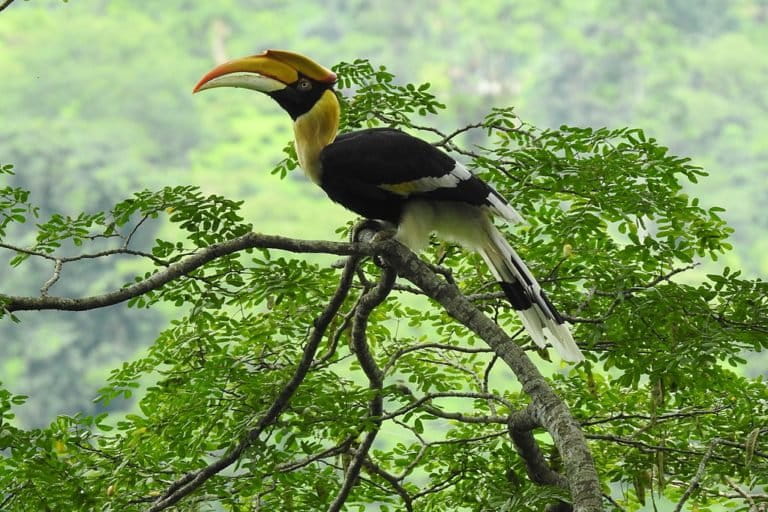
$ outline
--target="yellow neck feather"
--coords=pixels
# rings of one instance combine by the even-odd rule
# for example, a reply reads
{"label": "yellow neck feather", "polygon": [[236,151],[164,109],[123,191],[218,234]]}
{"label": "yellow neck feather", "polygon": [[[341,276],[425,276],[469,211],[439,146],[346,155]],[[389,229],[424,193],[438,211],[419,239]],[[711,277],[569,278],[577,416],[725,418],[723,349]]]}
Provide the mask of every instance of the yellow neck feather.
{"label": "yellow neck feather", "polygon": [[296,119],[294,123],[294,129],[297,155],[301,166],[305,173],[314,183],[319,184],[322,171],[319,159],[320,151],[335,139],[339,125],[340,107],[334,91],[326,90],[321,97],[310,110]]}

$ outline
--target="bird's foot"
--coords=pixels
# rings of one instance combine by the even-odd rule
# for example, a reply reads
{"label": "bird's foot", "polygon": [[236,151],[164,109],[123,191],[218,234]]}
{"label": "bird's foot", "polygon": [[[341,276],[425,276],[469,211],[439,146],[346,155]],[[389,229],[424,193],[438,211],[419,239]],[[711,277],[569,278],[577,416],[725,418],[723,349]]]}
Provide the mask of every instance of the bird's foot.
{"label": "bird's foot", "polygon": [[379,231],[372,237],[371,242],[374,243],[380,242],[394,238],[397,234],[398,231],[396,227],[388,226],[383,229]]}
{"label": "bird's foot", "polygon": [[[356,224],[351,233],[351,242],[360,242],[375,243],[394,238],[397,233],[396,227],[389,223],[377,220],[365,219]],[[385,261],[379,256],[374,256],[373,261],[378,267],[383,268],[387,266]]]}
{"label": "bird's foot", "polygon": [[369,243],[373,242],[378,233],[391,229],[391,225],[385,222],[376,220],[365,219],[358,222],[353,228],[350,234],[350,242],[365,242]]}

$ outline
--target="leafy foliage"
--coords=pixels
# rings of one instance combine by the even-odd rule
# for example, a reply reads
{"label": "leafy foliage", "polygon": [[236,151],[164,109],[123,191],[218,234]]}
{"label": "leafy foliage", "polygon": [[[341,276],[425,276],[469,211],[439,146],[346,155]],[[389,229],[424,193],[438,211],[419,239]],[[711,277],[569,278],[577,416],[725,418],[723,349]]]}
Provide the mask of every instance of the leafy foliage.
{"label": "leafy foliage", "polygon": [[[490,0],[478,6],[476,2],[325,0],[316,3],[225,0],[214,2],[164,1],[150,6],[130,0],[99,2],[17,1],[2,13],[0,44],[2,162],[14,162],[19,173],[3,183],[32,193],[43,218],[105,210],[137,190],[194,183],[205,193],[245,201],[240,214],[261,231],[315,239],[327,238],[330,230],[350,217],[295,173],[279,184],[268,172],[283,156],[291,130],[277,106],[254,100],[245,92],[190,96],[190,86],[214,60],[257,52],[269,46],[303,50],[325,64],[364,56],[388,65],[395,86],[429,81],[449,108],[423,122],[446,132],[482,119],[490,105],[513,105],[535,126],[634,126],[712,172],[706,180],[685,190],[707,207],[718,204],[728,211],[719,213],[736,230],[729,242],[736,246],[718,260],[754,278],[768,270],[768,231],[759,206],[767,201],[764,180],[767,125],[766,104],[766,7],[763,0],[683,2],[654,0],[631,6],[608,1],[561,0],[558,4]],[[139,352],[176,313],[172,306],[128,314],[118,307],[77,315],[50,313],[41,321],[0,325],[0,337],[30,342],[0,344],[0,372],[8,387],[33,396],[18,416],[26,426],[42,426],[56,412],[101,411],[90,397],[111,367]],[[116,266],[104,259],[71,266],[49,293],[70,296],[100,293],[152,268],[152,262],[141,263],[124,258]],[[8,267],[0,262],[0,282],[15,293],[36,293],[53,271],[53,261],[28,261],[20,272]],[[134,247],[148,252],[156,238],[171,239],[175,232],[154,221],[138,232]],[[9,236],[27,248],[35,242],[31,216]],[[476,129],[457,138],[464,144],[486,145],[486,133]],[[768,365],[765,354],[750,357],[746,372],[756,376]],[[713,265],[699,267],[701,276],[722,271]],[[281,207],[288,200],[295,206],[289,211]]]}
{"label": "leafy foliage", "polygon": [[[697,493],[690,499],[702,511],[723,503],[746,512],[750,504],[731,489],[752,494],[767,484],[766,435],[768,392],[763,381],[739,375],[746,351],[767,349],[768,288],[764,282],[744,279],[730,268],[699,283],[673,278],[701,258],[714,258],[731,248],[726,241],[730,231],[714,209],[706,209],[683,191],[682,180],[695,181],[705,173],[636,129],[563,128],[545,131],[520,121],[512,109],[495,109],[476,127],[489,133],[488,145],[466,148],[457,139],[465,132],[446,133],[413,122],[441,107],[427,86],[396,86],[387,70],[358,61],[338,66],[342,84],[356,93],[344,99],[346,129],[382,122],[437,138],[436,143],[463,159],[518,204],[529,224],[509,234],[559,305],[571,316],[589,361],[571,369],[540,364],[585,427],[606,489],[625,510],[637,510],[650,499],[680,499],[710,445],[718,440]],[[123,417],[88,415],[60,416],[44,429],[24,430],[8,422],[24,398],[0,390],[0,480],[3,509],[140,510],[166,490],[171,480],[201,467],[233,447],[264,414],[292,374],[303,347],[340,277],[326,262],[310,262],[264,250],[225,255],[131,302],[134,307],[175,307],[184,311],[143,355],[113,371],[99,397],[100,406],[138,394],[138,410]],[[561,491],[532,485],[508,438],[505,416],[526,406],[526,396],[488,348],[414,289],[402,286],[371,314],[367,334],[373,352],[385,375],[383,430],[347,503],[350,509],[376,504],[383,510],[403,509],[402,494],[410,495],[414,510],[540,510],[555,499],[569,499]],[[351,348],[349,327],[356,301],[376,277],[377,269],[368,263],[330,326],[318,358],[281,417],[242,455],[235,470],[216,474],[176,509],[192,511],[209,502],[227,509],[317,510],[326,508],[339,489],[348,460],[372,422],[368,407],[372,393]],[[165,220],[176,234],[156,239],[149,253],[136,252],[160,270],[187,256],[252,230],[240,211],[242,203],[184,186],[137,193],[105,212],[71,216],[55,214],[38,224],[36,242],[14,262],[23,265],[102,243],[118,243],[101,252],[125,250],[152,219]],[[493,280],[476,258],[437,241],[424,257],[447,268],[459,287],[510,333],[519,329],[518,319],[497,294],[487,292]],[[7,188],[2,191],[5,226],[25,222],[34,210],[24,190]],[[538,439],[554,468],[560,464],[546,437]],[[518,333],[516,340],[532,350],[529,340]]]}

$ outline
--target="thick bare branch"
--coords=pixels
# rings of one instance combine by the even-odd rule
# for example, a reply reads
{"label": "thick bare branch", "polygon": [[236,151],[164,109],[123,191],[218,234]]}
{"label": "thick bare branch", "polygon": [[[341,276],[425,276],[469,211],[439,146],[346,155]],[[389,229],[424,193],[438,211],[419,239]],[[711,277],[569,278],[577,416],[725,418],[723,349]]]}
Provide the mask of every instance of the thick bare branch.
{"label": "thick bare branch", "polygon": [[500,327],[476,308],[455,286],[441,280],[407,249],[393,241],[384,241],[387,261],[397,267],[399,274],[409,280],[442,305],[449,314],[468,327],[490,345],[504,362],[514,371],[524,390],[531,398],[531,411],[535,418],[551,435],[565,463],[566,474],[576,512],[596,512],[602,510],[602,494],[595,466],[585,438],[567,406],[554,392],[521,348],[512,341]]}
{"label": "thick bare branch", "polygon": [[0,293],[0,308],[9,312],[28,310],[55,310],[76,311],[89,310],[114,305],[157,289],[169,282],[189,273],[211,261],[222,256],[253,248],[264,248],[281,249],[299,253],[324,253],[344,255],[360,254],[365,255],[374,255],[374,248],[369,244],[341,243],[322,241],[307,241],[254,233],[248,233],[240,237],[204,248],[192,255],[159,271],[148,278],[118,290],[99,295],[82,298],[71,298],[50,296],[32,297],[13,296]]}
{"label": "thick bare branch", "polygon": [[[527,475],[532,482],[538,485],[547,485],[568,489],[568,480],[549,466],[533,434],[534,429],[540,426],[528,409],[511,414],[507,425],[509,434],[518,453],[525,463]],[[547,512],[570,512],[574,509],[571,504],[559,500],[546,508]]]}
{"label": "thick bare branch", "polygon": [[549,485],[563,488],[567,488],[568,484],[567,479],[549,467],[534,437],[529,422],[519,416],[510,416],[508,424],[509,433],[518,452],[525,463],[527,473],[532,482],[538,485]]}

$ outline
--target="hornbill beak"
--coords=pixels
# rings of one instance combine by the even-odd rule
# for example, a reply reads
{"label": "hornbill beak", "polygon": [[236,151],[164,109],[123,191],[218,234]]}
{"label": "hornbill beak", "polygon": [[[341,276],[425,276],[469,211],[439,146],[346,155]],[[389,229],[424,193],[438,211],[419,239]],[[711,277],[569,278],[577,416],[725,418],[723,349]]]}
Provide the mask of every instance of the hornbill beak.
{"label": "hornbill beak", "polygon": [[215,67],[202,78],[193,89],[193,93],[208,89],[219,87],[240,87],[268,93],[280,90],[298,81],[301,76],[320,82],[331,84],[336,81],[335,73],[304,56],[297,53],[280,50],[268,50],[264,53],[230,61]]}

